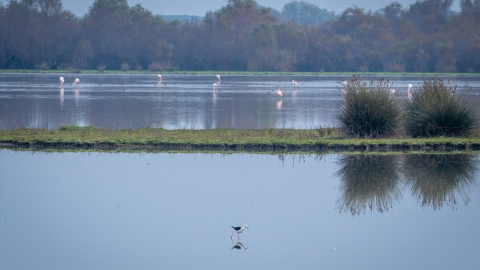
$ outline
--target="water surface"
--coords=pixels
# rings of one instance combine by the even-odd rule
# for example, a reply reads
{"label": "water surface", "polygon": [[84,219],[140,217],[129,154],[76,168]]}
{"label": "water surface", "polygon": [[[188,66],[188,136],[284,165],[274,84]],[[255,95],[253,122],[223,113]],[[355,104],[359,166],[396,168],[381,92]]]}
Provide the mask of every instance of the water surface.
{"label": "water surface", "polygon": [[[0,150],[0,269],[270,269],[480,269],[480,181],[478,155],[409,155],[387,156],[355,155],[317,155],[181,154],[37,153]],[[241,234],[239,240],[230,227],[248,224],[250,229]],[[232,248],[240,243],[248,250]]]}
{"label": "water surface", "polygon": [[[349,78],[343,75],[331,76],[263,76],[223,75],[220,84],[216,80],[215,75],[181,75],[163,74],[163,81],[159,82],[154,74],[135,75],[43,74],[19,74],[5,73],[0,75],[0,129],[31,128],[57,129],[63,125],[94,126],[118,129],[134,129],[148,127],[171,129],[201,129],[224,128],[249,129],[278,128],[313,128],[339,125],[336,116],[339,112],[342,99],[338,88],[340,82]],[[457,85],[460,91],[466,90],[466,83],[471,87],[468,98],[480,106],[480,78],[473,76],[443,78]],[[424,76],[398,76],[392,75],[387,78],[397,90],[399,102],[405,99],[408,82],[418,87]],[[66,81],[62,89],[59,85],[58,76],[64,76]],[[76,76],[82,81],[79,85],[71,85]],[[279,87],[284,94],[280,99],[275,93]],[[298,82],[299,86],[293,87],[291,83],[294,78]],[[213,92],[213,86],[215,82],[219,84]],[[367,79],[380,79],[377,77],[368,77]]]}

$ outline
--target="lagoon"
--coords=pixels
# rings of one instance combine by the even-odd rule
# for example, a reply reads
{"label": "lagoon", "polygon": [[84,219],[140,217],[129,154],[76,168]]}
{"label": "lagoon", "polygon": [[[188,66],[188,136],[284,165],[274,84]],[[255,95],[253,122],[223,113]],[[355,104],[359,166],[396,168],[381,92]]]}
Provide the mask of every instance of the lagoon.
{"label": "lagoon", "polygon": [[[323,127],[333,127],[339,125],[336,116],[339,112],[342,100],[339,89],[341,81],[349,79],[349,75],[222,75],[222,79],[214,92],[212,84],[216,81],[215,74],[163,74],[163,81],[159,82],[155,74],[53,74],[31,73],[1,73],[0,78],[0,130],[9,130],[19,128],[30,128],[55,130],[64,125],[89,126],[104,127],[114,129],[135,129],[148,127],[171,129],[209,129],[224,128],[247,129],[282,128],[309,129]],[[480,105],[480,78],[476,76],[440,76],[466,94],[469,100]],[[397,92],[399,103],[406,98],[407,84],[412,83],[416,88],[427,75],[385,75]],[[366,80],[378,80],[380,75],[368,75]],[[58,79],[62,75],[66,82],[61,89]],[[283,93],[283,98],[278,98],[275,92],[279,87]],[[78,85],[70,85],[77,76],[82,82]],[[291,85],[293,79],[298,82],[298,86]]]}
{"label": "lagoon", "polygon": [[[479,154],[339,155],[176,154],[162,153],[53,153],[0,150],[0,269],[259,269],[480,269],[480,179]],[[240,226],[246,223],[250,227],[237,238],[230,226]],[[248,250],[232,248],[240,243]]]}

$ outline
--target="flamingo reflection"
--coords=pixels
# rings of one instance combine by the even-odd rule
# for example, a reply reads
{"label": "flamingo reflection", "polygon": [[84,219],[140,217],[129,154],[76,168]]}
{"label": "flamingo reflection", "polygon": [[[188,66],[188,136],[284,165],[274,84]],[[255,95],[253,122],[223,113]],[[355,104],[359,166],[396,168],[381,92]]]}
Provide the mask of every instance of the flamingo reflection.
{"label": "flamingo reflection", "polygon": [[215,83],[213,83],[213,103],[215,106],[217,98],[217,94],[215,90],[217,86],[217,84]]}
{"label": "flamingo reflection", "polygon": [[60,106],[63,106],[64,102],[64,91],[63,84],[60,89]]}
{"label": "flamingo reflection", "polygon": [[277,101],[276,104],[276,108],[277,110],[281,110],[283,101],[282,99],[281,99]]}

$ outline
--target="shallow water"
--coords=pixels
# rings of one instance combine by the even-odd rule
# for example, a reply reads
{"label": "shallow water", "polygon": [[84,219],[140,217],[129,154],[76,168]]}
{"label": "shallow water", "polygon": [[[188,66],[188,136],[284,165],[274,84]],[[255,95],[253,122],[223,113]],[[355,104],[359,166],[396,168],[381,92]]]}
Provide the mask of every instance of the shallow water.
{"label": "shallow water", "polygon": [[[18,152],[0,149],[0,269],[270,269],[480,269],[480,179],[478,155],[410,155],[388,156],[353,155],[314,155],[188,154],[58,153]],[[250,229],[231,239],[232,227],[247,224]],[[233,248],[238,242],[248,250]]]}
{"label": "shallow water", "polygon": [[[274,128],[313,128],[339,125],[336,116],[339,112],[342,99],[338,87],[340,82],[349,78],[345,76],[256,76],[224,75],[218,87],[213,91],[213,84],[216,80],[215,75],[176,75],[164,74],[161,84],[153,74],[144,75],[32,74],[17,74],[5,73],[0,75],[0,129],[31,128],[57,129],[63,125],[94,126],[121,129],[152,127],[171,129],[199,129],[222,128],[251,129]],[[472,89],[468,94],[469,98],[480,105],[480,78],[472,76],[447,77],[463,91],[467,83]],[[423,76],[392,76],[387,78],[397,90],[399,101],[406,97],[407,84],[412,83],[415,87],[422,81]],[[61,89],[58,80],[59,76],[64,76],[66,82]],[[283,93],[283,98],[278,98],[275,92],[279,87]],[[71,85],[76,76],[82,81],[79,85]],[[299,85],[294,87],[290,84],[294,78]],[[367,79],[378,79],[376,76]]]}

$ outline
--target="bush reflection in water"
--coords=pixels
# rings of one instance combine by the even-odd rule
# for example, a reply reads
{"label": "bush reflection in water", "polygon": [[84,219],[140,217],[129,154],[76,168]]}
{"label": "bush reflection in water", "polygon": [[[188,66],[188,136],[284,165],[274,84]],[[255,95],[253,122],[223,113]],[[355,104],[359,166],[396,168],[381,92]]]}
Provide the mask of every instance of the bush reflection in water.
{"label": "bush reflection in water", "polygon": [[404,168],[406,186],[410,188],[413,196],[418,197],[418,203],[424,206],[430,206],[435,209],[440,208],[445,204],[454,208],[457,203],[456,193],[460,196],[462,200],[465,204],[470,201],[468,192],[470,188],[475,182],[475,173],[477,168],[478,162],[474,155],[462,154],[458,154],[440,155],[411,155],[405,156],[405,163]]}
{"label": "bush reflection in water", "polygon": [[401,196],[401,192],[398,183],[400,178],[397,160],[399,156],[361,155],[346,155],[341,158],[339,162],[342,167],[336,174],[340,179],[340,189],[343,193],[340,199],[340,209],[345,212],[349,212],[353,215],[358,214],[367,209],[376,210],[380,212],[387,211],[391,208],[393,200],[398,200]]}
{"label": "bush reflection in water", "polygon": [[436,210],[446,205],[451,206],[453,210],[458,202],[457,196],[461,197],[461,201],[466,204],[470,201],[469,196],[470,187],[476,183],[475,174],[478,167],[478,155],[468,154],[414,154],[401,156],[393,155],[346,155],[341,157],[338,162],[340,168],[335,174],[340,180],[340,190],[342,194],[337,203],[340,212],[349,212],[354,215],[370,211],[384,212],[392,208],[394,202],[399,200],[403,195],[402,191],[410,190],[411,194],[418,199],[418,204],[424,207],[431,207]]}

